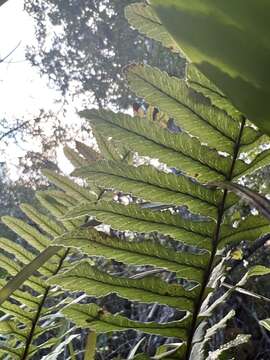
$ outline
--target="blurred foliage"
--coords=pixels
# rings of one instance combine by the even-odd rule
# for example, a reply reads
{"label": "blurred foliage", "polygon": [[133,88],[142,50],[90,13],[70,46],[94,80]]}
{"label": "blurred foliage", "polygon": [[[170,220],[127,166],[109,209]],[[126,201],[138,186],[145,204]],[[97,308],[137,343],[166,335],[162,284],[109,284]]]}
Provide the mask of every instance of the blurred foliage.
{"label": "blurred foliage", "polygon": [[189,60],[193,62],[202,73],[217,86],[229,98],[236,108],[240,111],[269,136],[270,132],[269,82],[270,76],[268,64],[270,60],[269,43],[270,28],[267,14],[269,13],[270,5],[268,1],[239,0],[235,1],[214,0],[189,0],[187,5],[186,0],[151,0],[151,4],[157,13],[163,24],[186,55]]}

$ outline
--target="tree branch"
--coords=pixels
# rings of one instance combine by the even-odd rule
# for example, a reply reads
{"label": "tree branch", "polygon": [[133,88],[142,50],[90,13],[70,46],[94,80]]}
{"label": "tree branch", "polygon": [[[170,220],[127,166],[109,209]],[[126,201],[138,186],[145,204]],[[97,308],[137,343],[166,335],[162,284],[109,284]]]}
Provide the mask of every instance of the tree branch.
{"label": "tree branch", "polygon": [[[0,59],[0,63],[3,63],[7,58],[13,54],[20,45],[21,43],[21,39],[16,46],[5,56],[3,57],[5,58]],[[1,0],[0,1],[0,7],[1,5]]]}
{"label": "tree branch", "polygon": [[5,133],[0,136],[0,141],[4,139],[6,137],[17,131],[21,129],[31,121],[29,120],[24,121],[22,124],[21,124],[11,129]]}

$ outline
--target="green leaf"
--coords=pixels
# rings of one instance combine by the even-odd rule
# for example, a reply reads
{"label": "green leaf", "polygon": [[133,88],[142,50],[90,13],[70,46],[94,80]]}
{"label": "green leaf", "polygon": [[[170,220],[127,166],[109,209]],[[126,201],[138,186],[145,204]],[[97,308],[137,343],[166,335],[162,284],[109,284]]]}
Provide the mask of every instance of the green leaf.
{"label": "green leaf", "polygon": [[[25,291],[19,290],[15,290],[10,297],[25,305],[29,308],[33,309],[37,309],[36,308],[39,302],[39,299],[38,299],[27,292]],[[0,280],[0,284],[2,288],[6,283],[6,281],[4,280]],[[1,325],[1,321],[0,323]],[[26,286],[26,283],[25,284]]]}
{"label": "green leaf", "polygon": [[240,120],[242,115],[231,103],[228,99],[222,92],[222,91],[215,86],[211,81],[200,72],[194,64],[190,63],[187,66],[187,80],[190,87],[197,92],[200,93],[211,101],[212,104],[218,108],[223,110],[230,116],[235,119]]}
{"label": "green leaf", "polygon": [[266,150],[261,152],[260,152],[250,164],[245,164],[247,165],[243,166],[243,163],[235,169],[234,176],[234,180],[240,179],[242,177],[251,175],[257,171],[265,167],[270,165],[270,150]]}
{"label": "green leaf", "polygon": [[58,187],[77,199],[82,201],[85,200],[92,200],[96,197],[89,191],[88,191],[72,181],[66,177],[62,175],[60,175],[50,170],[43,170],[43,174],[54,184]]}
{"label": "green leaf", "polygon": [[76,150],[89,162],[87,163],[96,162],[94,161],[100,160],[101,156],[99,153],[92,148],[81,142],[76,140],[75,142],[76,146]]}
{"label": "green leaf", "polygon": [[[207,244],[208,240],[207,237],[210,237],[215,227],[215,222],[207,218],[201,218],[195,221],[193,219],[187,218],[178,213],[172,213],[169,211],[153,211],[150,209],[145,208],[140,204],[132,203],[128,205],[123,205],[113,201],[105,201],[102,200],[97,203],[82,203],[68,212],[65,217],[68,218],[77,217],[98,213],[103,219],[103,213],[106,218],[106,213],[111,214],[118,214],[124,217],[142,220],[142,227],[144,227],[143,222],[147,228],[147,223],[156,223],[155,229],[147,231],[158,231],[159,226],[167,225],[174,227],[177,233],[177,229],[184,229],[198,235],[204,236],[204,241],[202,238],[200,244],[208,248]],[[193,244],[191,240],[186,239],[187,243]],[[144,229],[139,228],[136,230],[144,232]],[[192,245],[196,246],[199,242],[195,243]],[[191,233],[189,237],[193,237]],[[126,226],[123,223],[123,228]],[[121,221],[119,221],[120,225],[121,227]],[[149,225],[150,230],[151,225]],[[161,231],[161,233],[165,233]]]}
{"label": "green leaf", "polygon": [[170,337],[177,337],[182,339],[186,339],[186,332],[184,329],[189,320],[186,316],[183,320],[168,322],[170,323],[141,322],[131,320],[118,314],[113,315],[94,304],[78,304],[74,305],[70,305],[63,310],[63,313],[80,327],[93,329],[98,333],[114,332],[132,329],[146,333]]}
{"label": "green leaf", "polygon": [[86,166],[89,162],[85,159],[73,149],[67,146],[65,146],[64,149],[64,153],[66,157],[71,163],[74,167]]}
{"label": "green leaf", "polygon": [[[187,80],[189,85],[192,89],[201,94],[210,100],[211,104],[220,109],[224,111],[230,116],[238,121],[242,121],[243,115],[233,106],[228,98],[208,79],[198,70],[194,64],[190,63],[187,67]],[[261,136],[261,133],[248,121],[246,121],[246,125],[243,131],[242,137],[240,141],[242,147],[246,150],[251,143],[254,149],[254,141],[258,140]]]}
{"label": "green leaf", "polygon": [[[0,243],[1,249],[10,254],[11,255],[16,256],[16,259],[21,262],[21,263],[26,264],[34,260],[35,259],[35,255],[24,248],[22,245],[18,244],[11,240],[3,238],[0,238]],[[50,276],[54,269],[52,265],[50,264],[45,264],[47,265],[40,269],[39,268],[39,272],[44,275]]]}
{"label": "green leaf", "polygon": [[16,336],[18,340],[25,340],[25,338],[24,331],[22,330],[18,327],[19,323],[18,321],[6,320],[2,320],[0,323],[0,327],[1,335],[8,335],[11,333],[12,333]]}
{"label": "green leaf", "polygon": [[[43,192],[38,192],[37,191],[36,196],[40,202],[51,214],[57,218],[62,218],[66,213],[69,207],[75,205],[73,204],[77,202],[76,201],[75,199],[69,197],[67,193],[56,191],[45,191]],[[72,230],[77,226],[81,224],[81,221],[64,221],[62,222],[65,228],[69,230]]]}
{"label": "green leaf", "polygon": [[123,160],[124,155],[121,148],[122,148],[122,144],[118,144],[111,139],[109,139],[94,130],[94,134],[100,150],[101,150],[102,155],[105,159],[110,160],[114,160],[119,161]]}
{"label": "green leaf", "polygon": [[183,0],[169,0],[165,2],[161,0],[151,0],[151,4],[155,10],[163,24],[186,55],[197,67],[206,76],[222,90],[231,100],[236,107],[264,131],[270,133],[270,125],[269,121],[270,111],[269,98],[270,94],[269,83],[270,74],[268,70],[268,65],[270,60],[269,43],[270,28],[265,16],[270,10],[270,5],[266,1],[256,2],[250,0],[231,2],[220,0],[214,3],[210,0],[203,1],[193,0],[187,2]]}
{"label": "green leaf", "polygon": [[220,200],[222,195],[215,192],[184,176],[176,176],[172,174],[167,174],[157,170],[150,166],[142,166],[138,167],[130,166],[121,162],[111,161],[101,161],[89,166],[80,168],[72,172],[74,176],[86,178],[89,182],[93,182],[102,186],[132,193],[133,195],[138,196],[148,201],[176,205],[186,205],[191,212],[205,215],[215,217],[217,213],[217,205]]}
{"label": "green leaf", "polygon": [[43,251],[46,247],[50,245],[50,241],[49,238],[39,232],[38,230],[27,224],[23,221],[19,219],[8,216],[3,216],[2,219],[3,223],[6,225],[24,239],[29,242],[29,244],[33,246],[35,248],[40,251]]}
{"label": "green leaf", "polygon": [[15,359],[21,360],[22,353],[22,349],[15,349],[15,348],[10,346],[6,346],[2,344],[1,343],[0,355],[11,355],[12,357],[12,359],[17,360]]}
{"label": "green leaf", "polygon": [[[66,264],[65,260],[69,251],[59,246],[50,246],[52,243],[51,239],[61,235],[67,230],[58,223],[54,221],[29,205],[23,204],[22,209],[39,227],[43,232],[38,231],[37,227],[31,226],[21,220],[10,217],[4,217],[2,221],[20,236],[27,240],[23,245],[7,239],[0,239],[1,247],[4,251],[0,256],[0,267],[5,269],[13,277],[8,281],[4,280],[0,280],[1,287],[0,294],[0,310],[5,313],[4,320],[8,315],[9,323],[4,323],[0,322],[0,328],[6,335],[6,339],[3,340],[3,346],[6,350],[8,354],[12,354],[9,350],[11,343],[14,348],[15,354],[18,350],[19,359],[31,358],[41,350],[55,346],[60,339],[59,337],[55,337],[55,330],[59,328],[59,317],[54,315],[61,305],[57,303],[56,307],[54,297],[56,294],[51,286],[47,284],[47,278],[57,274],[61,267]],[[45,334],[48,341],[41,341],[41,337]],[[16,343],[12,343],[11,339],[16,335]],[[61,294],[62,299],[65,294]]]}
{"label": "green leaf", "polygon": [[46,215],[42,214],[29,204],[21,204],[20,207],[22,211],[44,231],[53,237],[57,236],[63,233],[64,232],[64,228],[58,223],[54,221]]}
{"label": "green leaf", "polygon": [[25,310],[21,307],[15,304],[13,304],[9,302],[2,303],[2,300],[1,303],[0,310],[5,312],[6,314],[14,316],[21,322],[27,324],[27,325],[31,323],[33,315],[33,312],[25,309]]}
{"label": "green leaf", "polygon": [[266,225],[268,226],[262,226],[258,227],[251,232],[250,230],[242,231],[226,237],[219,241],[218,249],[222,252],[224,250],[225,246],[234,246],[239,245],[244,238],[246,242],[250,244],[254,242],[259,238],[263,236],[270,231],[270,225]]}
{"label": "green leaf", "polygon": [[270,274],[270,269],[269,267],[261,266],[263,265],[258,265],[253,267],[248,271],[248,275],[249,277],[258,276],[262,276]]}
{"label": "green leaf", "polygon": [[167,284],[157,277],[151,276],[141,279],[132,279],[124,277],[119,277],[113,276],[99,270],[86,261],[79,263],[77,266],[66,272],[49,279],[49,284],[61,286],[64,289],[72,291],[81,291],[82,288],[88,295],[98,297],[107,295],[110,293],[116,293],[125,298],[135,301],[146,303],[153,303],[158,299],[161,304],[179,308],[179,309],[191,311],[193,307],[193,301],[187,297],[189,293],[182,286],[175,284]]}
{"label": "green leaf", "polygon": [[[152,233],[157,232],[164,235],[167,235],[178,241],[191,246],[198,246],[198,250],[186,252],[185,261],[186,265],[193,265],[203,269],[206,265],[208,260],[208,251],[211,247],[211,239],[205,234],[208,230],[210,232],[212,228],[211,222],[192,223],[191,221],[182,219],[179,215],[174,215],[164,212],[155,213],[150,210],[142,209],[136,205],[125,206],[114,203],[104,202],[97,204],[87,204],[84,206],[80,206],[71,211],[66,215],[66,219],[88,215],[94,216],[99,220],[107,224],[111,224],[113,228],[123,231],[127,230],[131,231]],[[200,229],[204,234],[199,233]]]}
{"label": "green leaf", "polygon": [[153,241],[145,239],[144,241],[128,241],[115,237],[104,234],[93,229],[81,229],[81,230],[69,233],[58,238],[53,242],[56,244],[68,247],[80,248],[82,251],[90,256],[102,256],[132,265],[148,265],[166,269],[169,271],[175,272],[178,277],[198,282],[202,281],[203,274],[202,270],[189,266],[185,265],[185,253],[176,251],[170,248]]}

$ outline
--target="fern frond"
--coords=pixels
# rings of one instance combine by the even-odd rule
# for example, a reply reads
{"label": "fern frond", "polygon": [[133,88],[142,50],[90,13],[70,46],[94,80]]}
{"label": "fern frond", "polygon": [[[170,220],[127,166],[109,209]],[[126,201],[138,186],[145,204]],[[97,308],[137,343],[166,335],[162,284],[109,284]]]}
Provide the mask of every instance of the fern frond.
{"label": "fern frond", "polygon": [[[230,106],[225,112],[225,100],[218,109],[218,103],[213,106],[190,91],[188,84],[148,67],[135,66],[130,68],[128,77],[133,86],[152,104],[157,106],[179,121],[179,126],[187,130],[189,134],[182,132],[174,134],[153,124],[142,118],[132,118],[127,115],[105,112],[85,111],[81,114],[89,118],[96,131],[119,142],[124,137],[126,146],[140,155],[155,158],[169,166],[176,167],[184,172],[180,176],[173,173],[167,174],[150,166],[135,166],[124,164],[120,161],[103,161],[74,171],[75,175],[87,179],[90,185],[98,183],[103,187],[130,194],[144,201],[175,206],[186,205],[192,213],[207,216],[197,219],[191,213],[190,218],[184,218],[178,213],[173,214],[166,211],[151,210],[151,206],[147,209],[138,204],[124,206],[110,201],[94,203],[90,201],[82,203],[67,213],[65,219],[73,219],[88,215],[96,218],[116,230],[150,234],[157,232],[159,236],[168,236],[184,245],[179,254],[181,264],[204,272],[205,276],[199,288],[206,288],[214,266],[219,260],[217,256],[226,246],[241,242],[244,238],[252,242],[264,233],[269,231],[269,225],[261,218],[259,224],[256,217],[252,216],[235,228],[223,223],[226,210],[237,201],[227,190],[222,193],[211,190],[203,183],[223,177],[229,181],[242,174],[254,171],[267,163],[267,155],[262,152],[250,164],[240,160],[242,150],[249,144],[256,143],[260,135],[258,131],[250,126],[245,119],[238,117],[233,118]],[[121,250],[118,255],[114,255],[113,250],[114,246],[119,247],[120,241],[109,240],[112,248],[94,237],[98,254],[129,264],[130,260],[125,261],[124,256],[140,265],[147,260],[146,264],[157,266],[158,262],[146,258],[138,259],[135,242],[128,248],[121,245]],[[197,320],[205,293],[202,289],[199,302],[195,301],[193,309],[192,338],[187,345],[187,352],[191,355],[199,329]],[[89,254],[94,254],[94,249],[87,242],[87,235],[80,236],[78,232],[73,239],[66,237],[67,244],[75,244],[75,239],[80,239],[82,250]],[[75,286],[75,282],[71,280],[68,286]],[[200,252],[192,254],[192,247]],[[167,264],[166,268],[172,271],[173,267]],[[61,238],[60,243],[64,244],[65,240]],[[56,281],[61,281],[61,274]],[[135,298],[142,302],[143,298]],[[189,275],[186,279],[193,279]],[[128,254],[133,251],[133,256]]]}
{"label": "fern frond", "polygon": [[[131,300],[145,303],[152,302],[158,298],[159,303],[175,307],[193,314],[191,326],[193,335],[186,344],[191,356],[200,343],[197,339],[200,309],[203,301],[206,297],[206,289],[213,265],[219,261],[217,255],[225,246],[240,242],[249,230],[248,240],[253,241],[264,232],[269,230],[269,225],[255,217],[250,217],[236,228],[222,222],[226,209],[236,202],[235,197],[227,192],[221,192],[205,186],[204,182],[222,178],[232,179],[235,174],[246,171],[254,165],[248,164],[239,159],[242,145],[256,140],[258,136],[257,131],[245,125],[245,119],[241,124],[215,107],[206,115],[208,105],[195,105],[193,98],[185,102],[197,117],[205,116],[205,128],[212,126],[213,122],[206,120],[217,114],[222,120],[225,115],[227,123],[226,133],[221,126],[216,128],[224,139],[230,135],[231,149],[226,148],[226,141],[221,142],[219,147],[215,150],[201,144],[196,133],[192,133],[193,125],[188,128],[190,135],[185,132],[174,134],[153,124],[142,118],[132,118],[127,115],[108,112],[84,111],[82,115],[87,116],[95,128],[95,132],[110,137],[119,143],[124,136],[126,146],[132,151],[151,158],[157,158],[168,166],[176,166],[185,172],[179,176],[173,173],[167,173],[150,166],[136,166],[124,163],[120,159],[95,162],[91,165],[75,170],[74,175],[85,178],[91,184],[130,194],[144,201],[175,206],[187,206],[192,213],[188,219],[175,212],[161,211],[144,208],[139,204],[122,205],[113,201],[83,201],[66,213],[62,220],[67,221],[79,220],[87,216],[93,217],[117,231],[146,234],[157,234],[157,237],[167,236],[182,246],[180,251],[172,250],[164,243],[158,243],[145,239],[141,242],[129,241],[91,229],[80,229],[57,239],[56,243],[63,246],[78,247],[89,256],[101,256],[119,261],[125,265],[148,266],[160,267],[175,273],[178,278],[195,282],[192,289],[173,284],[173,288],[178,287],[177,301],[173,298],[173,294],[160,278],[153,276],[135,279],[110,275],[88,262],[81,263],[69,270],[50,279],[51,283],[71,291],[78,291],[83,287],[88,295],[102,297],[115,292],[120,296]],[[222,321],[205,331],[206,340],[210,340],[212,332],[225,325],[226,321]],[[194,214],[205,215],[195,220]],[[231,153],[223,157],[219,151]],[[203,341],[201,353],[206,354]],[[166,297],[161,290],[166,288]],[[221,299],[214,307],[223,303]],[[239,341],[228,343],[233,346]],[[175,81],[171,79],[165,77],[168,82]],[[190,96],[186,89],[184,96]],[[187,124],[192,123],[187,116]],[[209,316],[211,312],[203,312]]]}
{"label": "fern frond", "polygon": [[[58,248],[58,253],[50,258],[38,271],[26,280],[21,288],[14,291],[8,300],[1,305],[0,309],[5,315],[4,320],[0,321],[1,334],[5,335],[6,341],[1,346],[4,350],[6,355],[23,360],[32,358],[42,350],[55,346],[59,340],[56,335],[62,324],[58,322],[57,318],[45,321],[45,317],[49,318],[55,311],[54,300],[52,302],[54,290],[47,282],[47,278],[56,275],[61,269],[66,260],[68,254],[70,250]],[[16,234],[26,242],[22,245],[8,239],[0,239],[1,247],[4,252],[0,257],[0,267],[4,269],[10,276],[16,276],[24,266],[32,263],[35,258],[35,255],[42,251],[52,244],[53,238],[64,234],[66,230],[63,225],[54,221],[46,215],[42,214],[30,205],[24,204],[22,209],[29,217],[33,221],[48,235],[43,234],[35,227],[15,218],[9,217],[4,217],[3,222],[17,233]],[[40,339],[45,336],[48,340],[40,344]],[[6,280],[2,280],[1,284],[4,288],[6,284]],[[15,335],[16,343],[11,345]]]}

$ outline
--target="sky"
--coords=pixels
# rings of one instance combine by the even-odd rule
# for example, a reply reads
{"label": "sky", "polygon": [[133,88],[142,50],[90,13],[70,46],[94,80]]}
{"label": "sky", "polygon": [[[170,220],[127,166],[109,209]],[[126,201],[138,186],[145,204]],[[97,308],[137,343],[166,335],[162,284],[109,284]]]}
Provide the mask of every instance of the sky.
{"label": "sky", "polygon": [[0,9],[0,55],[2,59],[5,56],[20,43],[18,47],[8,59],[4,63],[0,64],[0,85],[1,107],[1,115],[16,116],[23,113],[25,117],[41,107],[53,107],[55,99],[60,96],[55,89],[49,87],[47,83],[47,79],[41,77],[36,69],[32,67],[29,62],[25,60],[25,46],[32,44],[35,39],[35,32],[34,23],[30,16],[23,10],[23,0],[8,0]]}
{"label": "sky", "polygon": [[[16,50],[7,58],[5,62],[0,63],[0,88],[1,110],[0,117],[9,119],[20,118],[26,120],[31,119],[33,115],[38,113],[41,108],[58,112],[61,106],[58,101],[61,100],[61,94],[48,84],[47,76],[41,77],[36,68],[32,67],[30,63],[25,58],[25,49],[27,45],[31,45],[35,41],[35,29],[33,20],[27,13],[23,11],[23,0],[8,0],[0,9],[0,60],[8,54],[14,49]],[[11,142],[5,150],[5,159],[10,165],[10,176],[14,181],[19,177],[17,157],[22,156],[28,150],[38,150],[38,144],[34,141],[17,145]],[[61,169],[67,174],[72,168],[69,162],[64,158],[62,149],[58,149],[58,159],[61,164]],[[76,119],[76,114],[70,110],[66,115],[70,117],[62,120],[67,121]],[[4,146],[0,144],[0,148]]]}

